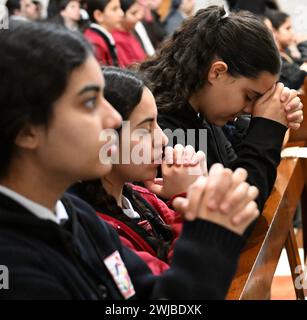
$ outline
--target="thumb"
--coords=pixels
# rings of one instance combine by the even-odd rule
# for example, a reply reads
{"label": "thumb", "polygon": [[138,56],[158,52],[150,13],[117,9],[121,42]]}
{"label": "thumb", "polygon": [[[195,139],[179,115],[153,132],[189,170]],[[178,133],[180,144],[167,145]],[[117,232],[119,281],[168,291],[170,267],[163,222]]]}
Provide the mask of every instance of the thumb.
{"label": "thumb", "polygon": [[260,104],[264,103],[272,97],[272,96],[275,92],[276,88],[276,84],[274,84],[271,89],[268,90],[264,95],[259,98],[256,102]]}
{"label": "thumb", "polygon": [[281,97],[280,98],[281,102],[285,103],[286,102],[289,100],[291,93],[290,89],[286,87],[285,87],[281,93]]}
{"label": "thumb", "polygon": [[163,179],[156,179],[152,180],[148,180],[144,181],[144,184],[147,189],[153,193],[159,196],[162,196],[163,183]]}
{"label": "thumb", "polygon": [[280,82],[279,81],[276,85],[276,89],[275,93],[279,98],[279,100],[285,88],[284,84]]}
{"label": "thumb", "polygon": [[183,214],[187,211],[189,201],[188,200],[188,199],[181,197],[177,197],[172,201],[172,205],[175,210],[176,211]]}

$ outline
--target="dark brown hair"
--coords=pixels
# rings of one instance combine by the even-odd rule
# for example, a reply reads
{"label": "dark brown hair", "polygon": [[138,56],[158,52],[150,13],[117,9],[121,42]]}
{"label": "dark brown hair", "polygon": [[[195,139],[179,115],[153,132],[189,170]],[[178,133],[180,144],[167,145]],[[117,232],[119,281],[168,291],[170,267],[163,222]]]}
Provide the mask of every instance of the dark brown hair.
{"label": "dark brown hair", "polygon": [[211,6],[197,12],[195,16],[187,20],[183,24],[161,48],[153,58],[141,64],[138,68],[150,82],[150,87],[155,97],[159,111],[170,111],[183,107],[192,94],[199,90],[206,82],[209,69],[214,58],[222,59],[228,66],[228,72],[235,77],[245,77],[255,79],[263,70],[277,75],[280,70],[280,56],[272,35],[263,23],[255,16],[248,12],[230,13],[228,17],[223,7]]}

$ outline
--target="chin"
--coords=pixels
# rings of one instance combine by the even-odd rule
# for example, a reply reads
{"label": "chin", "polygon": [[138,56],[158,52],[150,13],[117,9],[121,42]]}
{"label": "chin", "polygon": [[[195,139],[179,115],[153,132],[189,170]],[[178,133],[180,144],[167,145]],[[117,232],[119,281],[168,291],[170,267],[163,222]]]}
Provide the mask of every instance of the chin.
{"label": "chin", "polygon": [[141,181],[152,180],[156,178],[157,174],[157,170],[155,167],[155,169],[148,167],[146,169],[142,170],[135,171],[131,171],[128,179],[126,179],[132,182],[135,181]]}
{"label": "chin", "polygon": [[146,170],[146,174],[144,174],[144,178],[142,179],[143,181],[147,180],[151,180],[156,178],[157,174],[157,168],[155,167],[156,168],[150,167],[152,168],[149,168]]}
{"label": "chin", "polygon": [[228,120],[227,121],[225,120],[214,120],[216,121],[212,121],[211,124],[213,124],[213,125],[221,127],[227,124]]}
{"label": "chin", "polygon": [[104,177],[110,173],[112,168],[112,167],[111,163],[110,165],[105,165],[97,167],[97,170],[91,171],[88,170],[84,175],[80,175],[80,170],[79,173],[79,178],[76,180],[88,180],[99,179]]}
{"label": "chin", "polygon": [[112,164],[104,164],[102,168],[100,170],[100,174],[96,176],[99,178],[101,178],[105,176],[111,172],[112,168]]}

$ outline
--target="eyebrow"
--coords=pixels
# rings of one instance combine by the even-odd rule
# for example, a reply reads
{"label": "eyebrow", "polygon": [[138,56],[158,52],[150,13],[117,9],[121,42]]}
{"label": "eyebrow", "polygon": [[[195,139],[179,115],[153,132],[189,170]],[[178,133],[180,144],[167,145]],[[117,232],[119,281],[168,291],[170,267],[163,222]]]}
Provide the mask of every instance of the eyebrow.
{"label": "eyebrow", "polygon": [[147,122],[152,122],[156,119],[152,117],[147,117],[149,118],[146,118],[136,125],[138,126],[143,124]]}
{"label": "eyebrow", "polygon": [[87,85],[89,86],[85,86],[82,90],[79,91],[78,95],[81,95],[89,91],[101,92],[100,91],[102,90],[101,86],[95,85]]}

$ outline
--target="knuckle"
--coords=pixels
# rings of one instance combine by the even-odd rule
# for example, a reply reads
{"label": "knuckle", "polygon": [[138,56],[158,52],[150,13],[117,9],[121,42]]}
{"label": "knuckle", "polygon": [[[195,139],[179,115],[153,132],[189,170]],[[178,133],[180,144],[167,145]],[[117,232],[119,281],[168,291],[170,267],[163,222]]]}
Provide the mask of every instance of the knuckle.
{"label": "knuckle", "polygon": [[197,157],[201,159],[204,159],[206,156],[204,152],[202,151],[198,151],[196,154]]}

